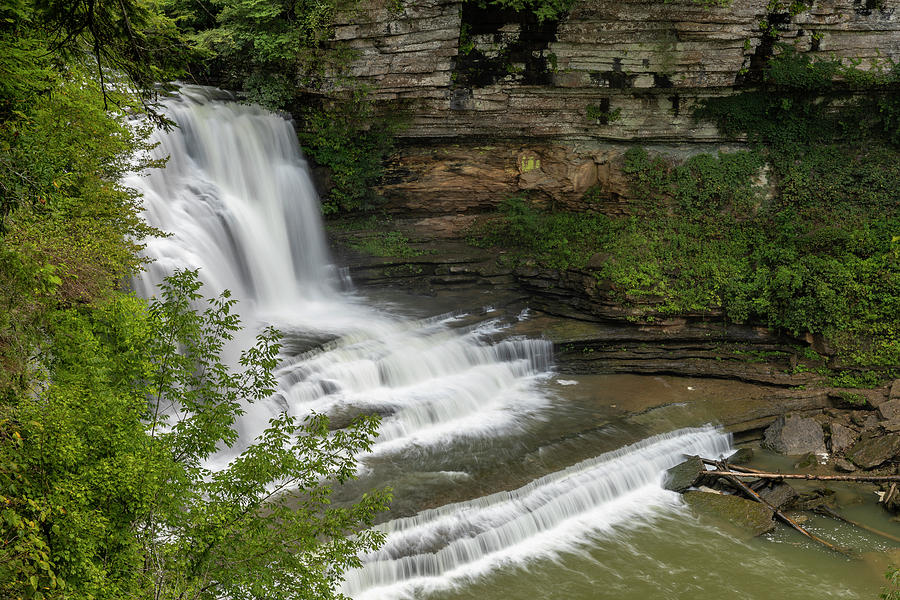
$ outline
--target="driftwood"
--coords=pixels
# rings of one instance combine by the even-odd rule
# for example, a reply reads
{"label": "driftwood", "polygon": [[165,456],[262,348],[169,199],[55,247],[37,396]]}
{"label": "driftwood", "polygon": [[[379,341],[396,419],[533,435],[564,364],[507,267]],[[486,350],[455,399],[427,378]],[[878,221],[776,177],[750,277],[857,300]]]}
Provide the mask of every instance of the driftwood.
{"label": "driftwood", "polygon": [[[762,479],[795,479],[804,480],[827,481],[872,482],[900,482],[900,475],[887,475],[883,476],[871,475],[825,475],[803,474],[771,473],[740,467],[726,463],[720,463],[725,466],[725,470],[707,471],[703,474],[726,477],[738,477]],[[706,459],[702,459],[705,464],[717,465],[717,462]]]}
{"label": "driftwood", "polygon": [[834,551],[848,556],[851,554],[846,550],[838,547],[814,535],[802,527],[784,514],[777,508],[763,498],[748,486],[739,480],[737,476],[746,476],[751,475],[746,473],[738,473],[726,470],[726,464],[722,462],[716,464],[718,471],[708,471],[707,474],[712,474],[722,476],[726,478],[736,485],[749,496],[773,511],[774,515],[800,533]]}
{"label": "driftwood", "polygon": [[725,461],[717,461],[704,458],[700,458],[704,464],[717,467],[720,462],[726,466],[728,470],[735,471],[750,473],[761,473],[762,471],[743,466],[736,465],[728,463]]}

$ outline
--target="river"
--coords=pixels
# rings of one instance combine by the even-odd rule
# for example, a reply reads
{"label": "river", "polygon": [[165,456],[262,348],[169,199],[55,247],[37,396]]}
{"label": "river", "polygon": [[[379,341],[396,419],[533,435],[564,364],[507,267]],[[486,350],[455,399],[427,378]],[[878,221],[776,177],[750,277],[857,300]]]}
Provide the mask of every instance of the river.
{"label": "river", "polygon": [[[396,499],[380,528],[388,534],[383,549],[363,557],[363,566],[348,573],[342,592],[355,599],[409,598],[509,600],[515,598],[872,598],[882,583],[874,569],[812,547],[786,531],[750,541],[690,513],[679,496],[661,488],[663,473],[686,453],[720,456],[733,450],[730,436],[713,425],[689,382],[673,378],[561,377],[554,372],[552,344],[545,339],[512,334],[513,326],[530,317],[476,304],[429,311],[429,299],[398,296],[393,302],[368,300],[330,260],[317,198],[290,122],[261,108],[235,103],[224,92],[186,85],[178,97],[167,102],[167,112],[179,128],[158,134],[157,156],[170,156],[166,167],[125,182],[144,194],[147,221],[171,236],[148,240],[145,252],[154,261],[134,285],[145,297],[175,268],[199,268],[207,296],[229,288],[241,302],[240,312],[250,330],[271,323],[285,333],[286,349],[278,371],[279,390],[269,401],[249,406],[239,425],[242,441],[254,440],[275,413],[325,412],[338,424],[360,413],[378,413],[384,418],[372,452],[361,458],[360,479],[341,493],[348,497],[375,486],[393,486]],[[871,550],[885,549],[875,541],[825,522],[817,525]],[[662,385],[671,397],[648,412],[635,408],[647,397],[657,397]]]}

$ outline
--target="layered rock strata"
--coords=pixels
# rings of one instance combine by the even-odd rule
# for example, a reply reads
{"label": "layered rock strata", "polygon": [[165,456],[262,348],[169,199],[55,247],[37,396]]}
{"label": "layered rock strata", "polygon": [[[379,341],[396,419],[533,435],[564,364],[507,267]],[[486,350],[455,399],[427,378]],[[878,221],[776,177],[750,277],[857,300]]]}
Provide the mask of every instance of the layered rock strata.
{"label": "layered rock strata", "polygon": [[595,186],[614,206],[619,197],[617,160],[629,143],[656,144],[659,150],[680,155],[717,149],[724,140],[712,124],[694,121],[691,110],[706,97],[726,95],[753,83],[778,40],[813,56],[860,62],[862,69],[900,59],[900,0],[819,0],[806,7],[776,0],[733,0],[726,6],[694,0],[581,0],[561,20],[540,22],[532,15],[451,0],[402,0],[392,5],[369,5],[338,15],[333,43],[355,51],[350,75],[371,88],[373,96],[387,111],[402,109],[409,119],[400,136],[402,147],[390,165],[382,191],[394,212],[420,212],[424,194],[442,203],[428,208],[432,214],[479,211],[516,191],[530,190],[575,209],[586,191]]}

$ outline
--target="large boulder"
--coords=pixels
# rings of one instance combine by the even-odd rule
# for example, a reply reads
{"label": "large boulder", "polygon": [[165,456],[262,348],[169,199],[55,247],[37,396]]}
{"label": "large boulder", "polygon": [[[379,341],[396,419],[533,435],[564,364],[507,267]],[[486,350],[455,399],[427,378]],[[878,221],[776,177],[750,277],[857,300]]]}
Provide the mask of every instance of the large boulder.
{"label": "large boulder", "polygon": [[849,427],[834,422],[831,426],[831,433],[830,444],[832,453],[840,453],[845,451],[851,447],[855,442],[857,438],[857,433]]}
{"label": "large boulder", "polygon": [[821,425],[811,418],[804,418],[794,415],[780,417],[765,431],[763,444],[777,453],[788,455],[801,455],[809,453],[821,454],[826,452],[824,434]]}
{"label": "large boulder", "polygon": [[866,469],[872,469],[897,456],[900,451],[900,432],[886,435],[873,437],[864,439],[856,443],[845,455],[857,466]]}
{"label": "large boulder", "polygon": [[762,504],[736,496],[698,491],[689,491],[682,496],[696,514],[707,515],[729,527],[734,527],[749,537],[754,537],[771,531],[775,526],[773,519],[773,512]]}
{"label": "large boulder", "polygon": [[667,489],[677,492],[681,492],[697,484],[702,477],[706,470],[704,464],[699,456],[689,456],[685,461],[667,470],[664,486]]}

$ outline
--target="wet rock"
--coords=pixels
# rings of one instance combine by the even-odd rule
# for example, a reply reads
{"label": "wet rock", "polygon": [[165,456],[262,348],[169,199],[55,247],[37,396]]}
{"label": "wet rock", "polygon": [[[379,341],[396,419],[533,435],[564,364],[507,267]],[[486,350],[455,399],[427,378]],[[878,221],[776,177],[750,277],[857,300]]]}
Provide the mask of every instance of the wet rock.
{"label": "wet rock", "polygon": [[705,472],[704,464],[699,456],[689,456],[685,461],[667,470],[664,488],[677,492],[681,492],[695,485],[702,477]]}
{"label": "wet rock", "polygon": [[849,473],[857,470],[857,467],[847,460],[843,458],[836,458],[833,463],[836,471],[842,472]]}
{"label": "wet rock", "polygon": [[878,413],[881,418],[887,421],[893,421],[900,420],[900,399],[895,399],[883,403],[878,406]]}
{"label": "wet rock", "polygon": [[840,453],[845,451],[851,447],[856,441],[857,437],[857,433],[852,429],[841,424],[833,423],[831,427],[830,447],[833,453]]}
{"label": "wet rock", "polygon": [[791,486],[786,483],[772,483],[770,482],[766,485],[755,491],[765,500],[773,506],[779,509],[788,505],[798,497],[797,491]]}
{"label": "wet rock", "polygon": [[851,461],[858,466],[865,469],[870,469],[880,465],[896,456],[900,451],[900,434],[895,433],[886,435],[873,437],[861,440],[854,445],[846,454]]}
{"label": "wet rock", "polygon": [[835,491],[824,488],[818,488],[813,490],[799,494],[792,504],[793,510],[808,511],[813,511],[823,507],[834,508],[834,499]]}
{"label": "wet rock", "polygon": [[817,465],[818,463],[818,458],[816,454],[808,453],[804,455],[803,454],[802,458],[793,465],[795,469],[806,470]]}
{"label": "wet rock", "polygon": [[726,495],[696,491],[686,492],[683,496],[688,505],[698,514],[707,515],[715,519],[720,520],[752,537],[759,536],[774,529],[773,512],[762,504],[731,495]]}
{"label": "wet rock", "polygon": [[822,453],[826,451],[822,427],[813,419],[791,415],[787,417],[779,417],[765,432],[764,445],[776,452],[787,455],[800,455],[810,453]]}
{"label": "wet rock", "polygon": [[753,450],[747,447],[741,447],[733,454],[727,458],[727,462],[738,465],[746,464],[752,460],[754,455]]}

